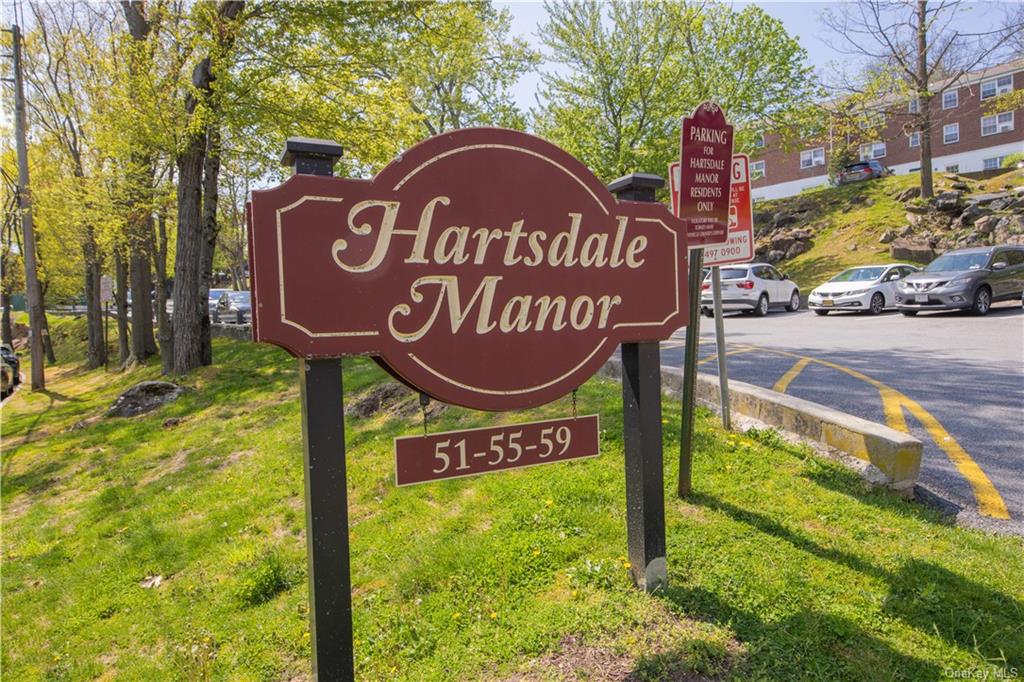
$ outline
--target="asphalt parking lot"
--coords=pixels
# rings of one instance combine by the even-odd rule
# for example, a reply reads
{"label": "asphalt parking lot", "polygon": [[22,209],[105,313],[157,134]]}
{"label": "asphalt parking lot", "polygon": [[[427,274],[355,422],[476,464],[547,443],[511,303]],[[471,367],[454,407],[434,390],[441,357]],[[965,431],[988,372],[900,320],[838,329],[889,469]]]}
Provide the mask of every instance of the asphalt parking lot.
{"label": "asphalt parking lot", "polygon": [[[912,433],[925,444],[919,483],[950,501],[992,519],[1011,518],[1016,522],[1024,521],[1024,311],[1018,303],[997,303],[986,318],[957,312],[929,313],[909,318],[892,311],[874,316],[844,312],[819,318],[806,309],[794,313],[774,312],[763,318],[728,312],[724,320],[730,378],[778,390]],[[700,371],[717,374],[714,320],[701,318]],[[662,365],[682,365],[684,330],[679,330],[672,340],[662,344]]]}

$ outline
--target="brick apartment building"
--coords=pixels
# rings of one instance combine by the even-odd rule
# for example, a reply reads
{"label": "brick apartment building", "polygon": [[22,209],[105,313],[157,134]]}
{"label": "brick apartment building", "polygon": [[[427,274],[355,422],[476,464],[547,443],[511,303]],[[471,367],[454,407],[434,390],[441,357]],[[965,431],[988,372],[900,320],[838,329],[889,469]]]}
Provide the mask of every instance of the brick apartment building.
{"label": "brick apartment building", "polygon": [[[941,82],[932,86],[931,111],[932,167],[939,172],[967,173],[998,168],[1008,154],[1024,152],[1024,109],[989,113],[990,103],[996,96],[1024,88],[1024,58],[980,71],[966,74],[954,84]],[[754,201],[795,195],[805,189],[828,184],[828,160],[835,141],[831,131],[826,139],[786,151],[781,148],[777,135],[767,134],[761,138],[762,148],[751,153],[752,194]],[[866,139],[859,145],[860,157],[864,159],[875,158],[899,175],[920,170],[920,132],[907,133],[917,102],[905,101],[874,114],[885,119],[876,139]]]}

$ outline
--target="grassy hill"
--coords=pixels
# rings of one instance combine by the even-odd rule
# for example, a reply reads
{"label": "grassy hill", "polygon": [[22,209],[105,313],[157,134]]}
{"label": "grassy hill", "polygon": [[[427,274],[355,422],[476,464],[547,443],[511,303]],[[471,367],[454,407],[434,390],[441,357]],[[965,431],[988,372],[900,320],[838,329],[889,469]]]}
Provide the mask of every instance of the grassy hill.
{"label": "grassy hill", "polygon": [[[594,379],[579,392],[580,413],[601,413],[602,454],[595,459],[398,489],[393,485],[392,437],[421,431],[415,396],[380,410],[371,409],[388,379],[371,361],[345,362],[347,402],[366,417],[346,417],[357,669],[360,680],[938,679],[947,670],[998,671],[1024,663],[1024,541],[956,528],[932,511],[867,486],[845,469],[781,442],[773,431],[729,435],[703,410],[698,417],[693,497],[683,502],[674,496],[680,405],[664,404],[669,590],[650,596],[632,589],[626,565],[620,386]],[[227,340],[215,341],[216,364],[184,378],[187,394],[155,412],[133,418],[105,418],[103,413],[120,392],[139,381],[157,377],[156,367],[123,374],[81,370],[82,321],[52,320],[60,366],[49,368],[47,392],[20,390],[2,407],[2,669],[4,680],[304,680],[308,671],[302,460],[296,362],[277,349]],[[430,418],[430,431],[569,414],[569,399],[526,413],[493,415],[452,408]]]}
{"label": "grassy hill", "polygon": [[[837,187],[816,188],[788,198],[757,203],[754,210],[768,213],[796,212],[803,217],[788,229],[803,228],[814,234],[811,250],[792,259],[782,261],[778,267],[798,283],[804,293],[843,269],[851,266],[893,262],[888,246],[879,241],[883,233],[889,230],[898,230],[907,224],[905,206],[895,198],[903,190],[920,185],[919,172]],[[1013,170],[984,181],[970,183],[973,189],[990,192],[1024,185],[1024,170]],[[935,193],[948,190],[956,179],[952,176],[936,173],[935,177]]]}

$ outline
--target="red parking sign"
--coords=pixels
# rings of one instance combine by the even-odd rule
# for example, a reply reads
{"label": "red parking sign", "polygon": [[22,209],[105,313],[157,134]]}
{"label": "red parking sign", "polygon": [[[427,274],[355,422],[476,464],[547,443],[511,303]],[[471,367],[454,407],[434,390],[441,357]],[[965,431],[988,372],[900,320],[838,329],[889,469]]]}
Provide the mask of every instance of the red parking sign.
{"label": "red parking sign", "polygon": [[[749,157],[744,154],[737,154],[732,157],[730,201],[728,211],[728,241],[724,244],[704,247],[704,266],[710,266],[750,262],[754,256],[754,241],[749,166]],[[673,213],[678,213],[679,191],[682,164],[675,162],[669,165],[669,182]]]}

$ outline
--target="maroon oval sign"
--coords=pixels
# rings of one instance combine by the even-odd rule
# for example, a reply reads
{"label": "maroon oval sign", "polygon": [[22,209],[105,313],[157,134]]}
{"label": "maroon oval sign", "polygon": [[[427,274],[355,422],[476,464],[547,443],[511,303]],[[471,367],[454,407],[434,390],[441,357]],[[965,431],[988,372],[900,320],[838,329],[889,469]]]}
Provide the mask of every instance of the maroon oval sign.
{"label": "maroon oval sign", "polygon": [[250,208],[250,260],[254,301],[253,330],[255,340],[276,344],[303,358],[376,355],[403,381],[439,400],[478,409],[507,410],[540,405],[567,394],[593,375],[621,342],[664,339],[688,321],[685,226],[660,203],[618,202],[586,167],[561,149],[537,137],[509,130],[481,128],[461,130],[431,138],[407,151],[370,181],[298,174],[276,188],[253,193]]}

